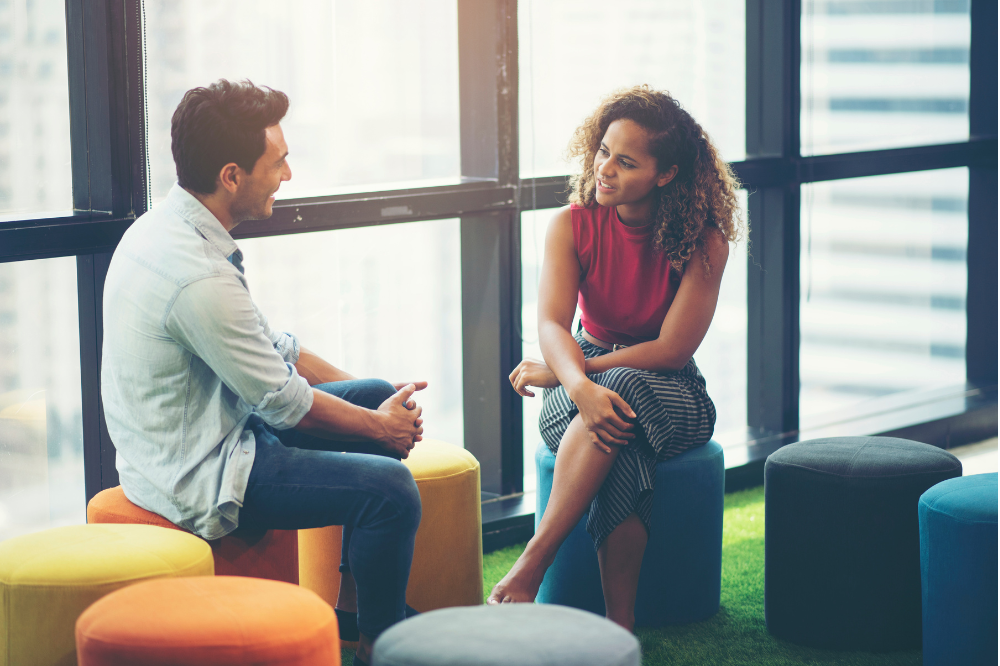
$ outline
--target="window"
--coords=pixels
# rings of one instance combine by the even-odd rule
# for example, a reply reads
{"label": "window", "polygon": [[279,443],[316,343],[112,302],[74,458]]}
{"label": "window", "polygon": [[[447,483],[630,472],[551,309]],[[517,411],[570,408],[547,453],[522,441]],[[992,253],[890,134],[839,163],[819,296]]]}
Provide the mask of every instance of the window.
{"label": "window", "polygon": [[802,4],[801,110],[802,154],[830,153],[962,141],[968,139],[970,20],[969,1],[880,0],[874,3],[855,0],[804,0]]}
{"label": "window", "polygon": [[523,177],[567,174],[574,168],[562,158],[573,131],[597,106],[601,99],[616,88],[646,83],[656,89],[668,90],[703,126],[727,160],[741,159],[745,154],[745,19],[745,0],[707,0],[701,3],[684,0],[635,0],[619,7],[597,0],[523,0],[518,3],[520,99],[520,170]]}
{"label": "window", "polygon": [[425,436],[463,445],[460,261],[458,220],[451,219],[324,232],[239,240],[251,294],[274,328],[294,333],[303,345],[356,377],[377,377],[393,382],[427,380],[430,386],[415,397],[424,408]]}
{"label": "window", "polygon": [[0,540],[48,527],[85,522],[83,441],[81,408],[80,345],[78,336],[76,266],[73,257],[0,264]]}
{"label": "window", "polygon": [[965,381],[967,199],[969,170],[962,168],[817,183],[803,186],[802,211],[800,392],[800,419],[803,427],[826,425],[848,409],[878,398],[907,391],[961,384]]}
{"label": "window", "polygon": [[170,117],[186,90],[224,78],[245,79],[286,92],[292,101],[282,125],[290,152],[293,180],[282,185],[277,196],[284,199],[326,194],[362,186],[399,187],[399,181],[458,178],[459,172],[458,115],[457,14],[455,0],[367,0],[361,3],[342,0],[306,0],[280,4],[264,0],[226,0],[209,3],[192,0],[146,0],[146,85],[152,201],[163,198],[176,177],[170,149]]}
{"label": "window", "polygon": [[72,209],[65,5],[64,0],[36,0],[32,2],[0,2],[0,215],[8,216]]}

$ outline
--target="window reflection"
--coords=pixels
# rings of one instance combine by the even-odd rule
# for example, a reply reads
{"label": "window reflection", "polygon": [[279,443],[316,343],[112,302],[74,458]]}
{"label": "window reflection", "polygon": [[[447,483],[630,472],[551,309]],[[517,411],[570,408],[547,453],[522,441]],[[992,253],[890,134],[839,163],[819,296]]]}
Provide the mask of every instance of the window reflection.
{"label": "window reflection", "polygon": [[64,0],[35,0],[31,2],[0,2],[0,214],[6,215],[67,210],[72,208],[67,59]]}
{"label": "window reflection", "polygon": [[597,0],[521,0],[518,4],[520,170],[522,177],[566,174],[573,169],[562,159],[573,130],[596,108],[601,98],[616,88],[644,83],[671,92],[709,133],[725,159],[732,161],[745,157],[745,0],[630,0],[626,5]]}
{"label": "window reflection", "polygon": [[151,191],[153,202],[163,198],[176,177],[170,149],[170,119],[185,90],[223,78],[249,80],[287,92],[291,105],[282,125],[289,148],[294,178],[280,188],[279,198],[294,198],[401,181],[457,177],[459,173],[458,118],[457,11],[455,0],[364,0],[299,0],[277,3],[266,0],[145,0],[146,81]]}
{"label": "window reflection", "polygon": [[252,297],[275,329],[293,332],[304,346],[357,377],[378,377],[392,382],[428,380],[429,388],[416,395],[425,412],[425,436],[463,446],[461,285],[458,219],[452,219],[263,238],[238,240]]}
{"label": "window reflection", "polygon": [[899,392],[959,384],[965,381],[967,204],[968,170],[961,168],[818,183],[802,187],[802,209],[800,393],[800,426],[809,427],[829,424],[835,412]]}
{"label": "window reflection", "polygon": [[83,459],[81,393],[75,259],[71,257],[0,264],[0,540],[50,527],[85,522],[85,496]]}
{"label": "window reflection", "polygon": [[855,0],[804,0],[802,4],[801,109],[802,153],[807,155],[960,141],[968,139],[969,61],[970,29],[968,0],[881,0],[874,2]]}

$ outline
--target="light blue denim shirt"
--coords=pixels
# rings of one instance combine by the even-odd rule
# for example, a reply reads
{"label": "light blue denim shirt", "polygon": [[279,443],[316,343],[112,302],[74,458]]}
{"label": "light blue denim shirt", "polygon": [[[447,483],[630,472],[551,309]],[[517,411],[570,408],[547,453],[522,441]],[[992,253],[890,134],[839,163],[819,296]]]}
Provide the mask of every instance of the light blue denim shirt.
{"label": "light blue denim shirt", "polygon": [[293,367],[299,356],[299,343],[291,334],[273,331],[250,297],[237,245],[215,216],[187,191],[175,184],[166,199],[133,223],[114,252],[104,288],[104,330],[101,385],[108,430],[117,451],[117,467],[124,492],[132,502],[210,540],[235,530],[255,452],[254,434],[244,426],[252,413],[278,429],[293,428],[312,407],[312,389]]}

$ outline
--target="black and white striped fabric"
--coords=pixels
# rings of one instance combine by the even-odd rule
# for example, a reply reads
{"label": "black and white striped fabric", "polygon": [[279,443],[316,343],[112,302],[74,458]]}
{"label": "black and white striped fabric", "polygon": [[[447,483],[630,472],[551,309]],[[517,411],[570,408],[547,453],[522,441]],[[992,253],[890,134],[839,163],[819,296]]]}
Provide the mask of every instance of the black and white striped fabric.
{"label": "black and white striped fabric", "polygon": [[[597,549],[611,532],[634,511],[649,531],[656,463],[708,442],[714,431],[716,409],[705,388],[705,381],[692,358],[680,371],[661,374],[649,371],[622,367],[587,376],[590,380],[615,392],[625,400],[636,414],[640,431],[630,445],[622,448],[605,481],[591,505],[587,528]],[[543,391],[543,406],[539,422],[542,438],[553,453],[557,453],[561,438],[578,410],[562,386]],[[587,359],[611,352],[588,342],[579,332],[575,337]]]}

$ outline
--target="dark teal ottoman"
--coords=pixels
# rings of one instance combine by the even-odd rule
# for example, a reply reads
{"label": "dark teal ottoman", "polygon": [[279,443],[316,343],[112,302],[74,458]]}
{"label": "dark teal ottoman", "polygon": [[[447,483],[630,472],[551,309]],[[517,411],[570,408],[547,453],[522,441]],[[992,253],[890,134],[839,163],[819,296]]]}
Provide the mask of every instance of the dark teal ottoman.
{"label": "dark teal ottoman", "polygon": [[[722,530],[724,495],[724,465],[722,447],[712,441],[657,465],[650,534],[641,569],[635,612],[636,626],[658,626],[699,621],[714,615],[719,609],[721,578]],[[592,540],[585,527],[589,515],[585,514],[562,545],[539,590],[537,602],[570,606],[604,615],[605,609],[597,557]],[[536,528],[545,510],[551,490],[555,457],[544,444],[539,444],[535,455],[538,478]]]}
{"label": "dark teal ottoman", "polygon": [[903,439],[883,437],[842,437],[808,441],[785,446],[769,456],[765,465],[765,617],[768,630],[776,637],[799,644],[830,649],[882,651],[921,647],[921,604],[917,507],[920,496],[933,485],[961,474],[961,463],[952,455],[936,447]]}
{"label": "dark teal ottoman", "polygon": [[458,607],[427,612],[394,625],[381,634],[374,644],[371,666],[641,666],[640,644],[634,635],[610,621],[576,609],[539,604],[506,604],[501,606]]}
{"label": "dark teal ottoman", "polygon": [[965,666],[996,665],[998,661],[998,527],[998,475],[994,473],[956,478],[937,484],[922,495],[919,502],[920,553],[923,613],[923,662],[925,666],[943,666],[957,664]]}

